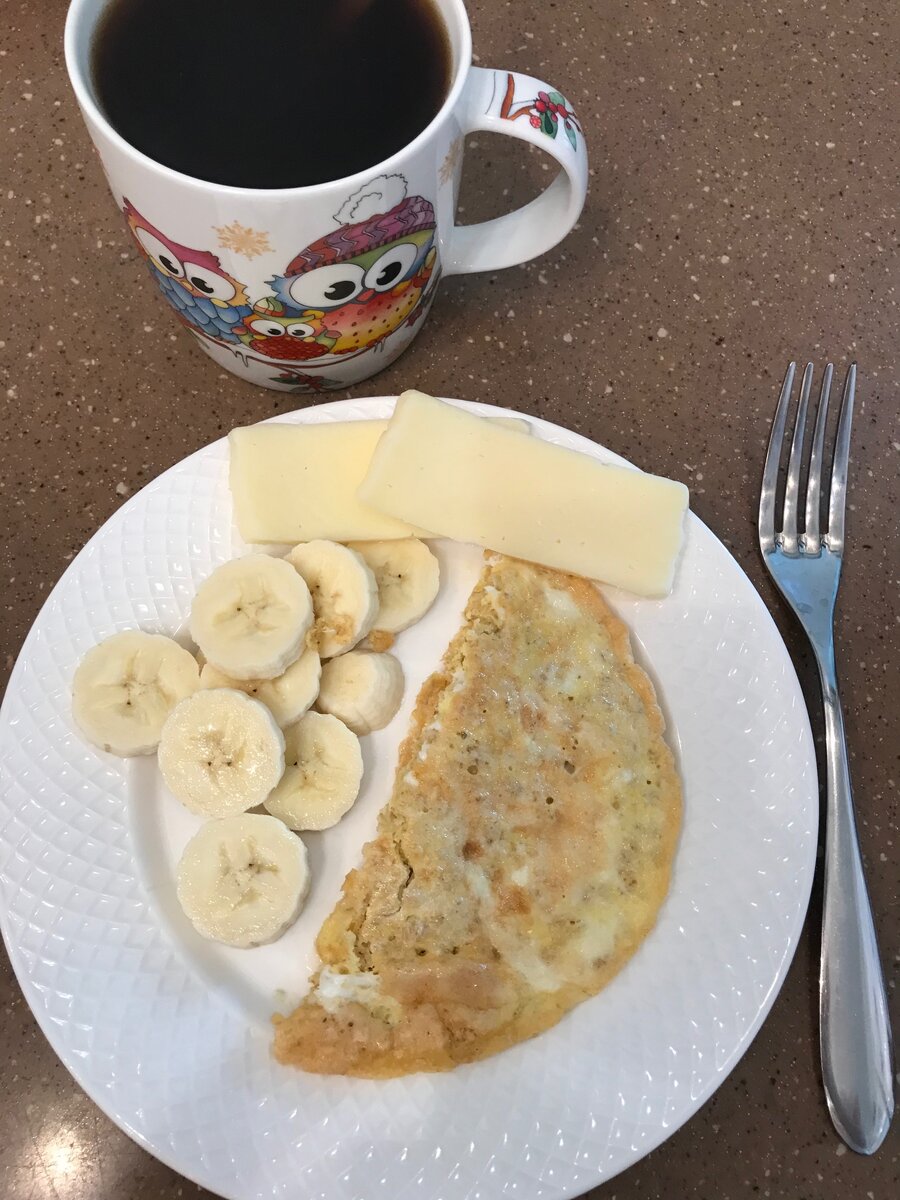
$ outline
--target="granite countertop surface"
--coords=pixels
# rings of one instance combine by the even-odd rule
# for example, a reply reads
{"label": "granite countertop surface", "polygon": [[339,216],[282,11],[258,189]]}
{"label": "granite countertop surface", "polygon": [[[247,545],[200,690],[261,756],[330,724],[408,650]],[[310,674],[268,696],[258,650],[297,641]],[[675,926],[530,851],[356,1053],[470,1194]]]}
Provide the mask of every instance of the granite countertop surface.
{"label": "granite countertop surface", "polygon": [[[839,661],[863,850],[896,1027],[900,902],[898,898],[898,712],[900,385],[898,206],[900,199],[900,14],[895,5],[853,0],[619,0],[522,4],[475,0],[470,4],[477,61],[549,78],[565,90],[585,125],[591,159],[589,199],[578,227],[562,245],[539,260],[509,271],[447,280],[425,330],[404,357],[353,395],[394,393],[405,386],[513,407],[572,427],[649,469],[687,482],[695,510],[735,554],[773,612],[810,696],[820,755],[822,726],[810,655],[760,565],[755,536],[757,493],[771,414],[787,359],[860,363],[850,479],[849,544],[838,614]],[[233,427],[297,407],[297,397],[256,389],[217,370],[165,311],[110,198],[66,79],[62,56],[63,0],[7,0],[0,29],[0,321],[2,591],[4,680],[39,608],[72,557],[126,498],[173,463]],[[846,1149],[831,1126],[821,1090],[816,1018],[821,879],[817,876],[808,922],[790,973],[765,1025],[729,1078],[691,1121],[636,1166],[589,1194],[599,1200],[815,1199],[887,1200],[900,1194],[900,1123],[871,1160]],[[0,1194],[7,1200],[167,1200],[204,1194],[134,1144],[81,1092],[40,1034],[4,956],[0,974]],[[462,197],[464,221],[494,215],[536,193],[553,167],[511,140],[479,135],[468,146]]]}

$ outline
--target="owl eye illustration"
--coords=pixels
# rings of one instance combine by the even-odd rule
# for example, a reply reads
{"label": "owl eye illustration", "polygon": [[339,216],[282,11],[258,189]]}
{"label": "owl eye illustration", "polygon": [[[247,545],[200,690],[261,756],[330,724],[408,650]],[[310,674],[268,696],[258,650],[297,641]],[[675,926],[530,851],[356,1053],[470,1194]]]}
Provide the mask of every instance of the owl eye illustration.
{"label": "owl eye illustration", "polygon": [[313,335],[315,331],[311,325],[301,322],[290,323],[286,328],[287,335],[297,338],[305,338]]}
{"label": "owl eye illustration", "polygon": [[370,267],[365,276],[365,286],[378,291],[387,291],[406,275],[418,256],[418,248],[412,243],[406,242],[391,248]]}
{"label": "owl eye illustration", "polygon": [[137,238],[143,248],[160,271],[167,275],[180,279],[184,277],[184,269],[181,263],[172,251],[161,240],[145,229],[140,228],[136,230]]}
{"label": "owl eye illustration", "polygon": [[227,301],[233,298],[236,293],[235,287],[224,277],[194,263],[186,262],[184,266],[184,273],[188,281],[203,295],[216,300]]}
{"label": "owl eye illustration", "polygon": [[290,286],[291,297],[302,308],[320,308],[339,305],[352,301],[364,288],[364,273],[361,267],[352,263],[341,263],[321,267],[299,276]]}
{"label": "owl eye illustration", "polygon": [[284,327],[278,323],[263,319],[254,319],[249,322],[249,328],[258,334],[268,337],[275,337],[282,336],[285,332]]}

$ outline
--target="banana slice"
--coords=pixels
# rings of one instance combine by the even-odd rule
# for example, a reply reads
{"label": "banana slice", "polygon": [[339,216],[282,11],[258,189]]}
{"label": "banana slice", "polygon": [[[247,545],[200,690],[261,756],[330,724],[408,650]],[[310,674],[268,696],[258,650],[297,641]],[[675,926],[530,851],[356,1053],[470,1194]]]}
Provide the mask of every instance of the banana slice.
{"label": "banana slice", "polygon": [[87,652],[76,670],[73,681],[73,715],[78,726],[91,743],[111,753],[125,757],[153,753],[157,748],[163,726],[176,704],[193,694],[199,686],[199,669],[193,656],[168,637],[137,631],[126,631],[111,636]]}
{"label": "banana slice", "polygon": [[342,721],[331,715],[309,712],[285,733],[285,772],[280,782],[264,802],[267,810],[293,830],[324,830],[336,824],[352,806],[358,795],[363,773],[363,762],[359,739]]}
{"label": "banana slice", "polygon": [[280,675],[301,655],[306,635],[313,622],[312,600],[303,579],[283,561],[264,554],[252,554],[228,562],[216,569],[198,589],[192,607],[190,623],[191,635],[208,662],[236,680],[271,679]]}
{"label": "banana slice", "polygon": [[404,685],[402,669],[397,659],[391,654],[352,651],[323,664],[319,695],[316,706],[319,711],[336,716],[356,734],[361,735],[380,729],[387,725],[396,713],[402,700]]}
{"label": "banana slice", "polygon": [[222,817],[240,813],[262,803],[281,778],[284,770],[284,737],[273,716],[263,704],[240,691],[227,689],[199,690],[175,708],[163,727],[158,754],[159,767],[167,787],[189,810],[199,815]]}
{"label": "banana slice", "polygon": [[374,623],[376,630],[394,633],[402,631],[420,619],[433,603],[439,589],[439,566],[437,558],[423,541],[414,538],[350,543],[350,547],[360,554],[375,575],[379,594],[379,611]]}
{"label": "banana slice", "polygon": [[316,651],[309,648],[281,675],[273,679],[255,680],[235,680],[211,664],[205,664],[200,673],[200,687],[204,689],[219,688],[237,689],[265,704],[283,730],[298,721],[311,706],[317,697],[321,670],[321,662]]}
{"label": "banana slice", "polygon": [[299,544],[286,557],[305,581],[311,593],[315,616],[315,623],[310,641],[324,660],[343,654],[357,644],[371,629],[379,608],[378,590],[374,575],[358,553],[338,543],[321,539]]}
{"label": "banana slice", "polygon": [[245,948],[273,942],[297,919],[309,889],[309,871],[305,844],[279,821],[267,815],[245,814],[207,821],[186,846],[177,869],[177,897],[185,913],[201,936],[236,947]]}

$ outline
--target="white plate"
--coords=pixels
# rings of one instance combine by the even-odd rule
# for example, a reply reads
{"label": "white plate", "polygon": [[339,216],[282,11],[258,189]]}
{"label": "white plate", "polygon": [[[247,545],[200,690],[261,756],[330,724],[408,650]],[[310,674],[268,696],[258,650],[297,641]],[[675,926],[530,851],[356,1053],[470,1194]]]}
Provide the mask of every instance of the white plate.
{"label": "white plate", "polygon": [[[196,824],[160,787],[153,759],[126,763],[91,750],[73,729],[69,701],[71,674],[86,649],[115,630],[132,627],[171,632],[183,626],[196,585],[218,564],[242,549],[232,527],[224,440],[184,460],[121,507],[73,562],[41,610],[15,666],[0,718],[0,878],[3,936],[25,996],[56,1052],[99,1106],[146,1149],[185,1175],[230,1200],[501,1200],[560,1200],[578,1195],[637,1161],[692,1115],[738,1061],[770,1008],[793,954],[805,914],[814,865],[818,803],[812,740],[803,698],[785,647],[755,590],[719,541],[692,515],[674,593],[662,602],[605,593],[632,628],[637,652],[657,684],[685,785],[685,821],[671,891],[654,932],[614,982],[547,1033],[494,1058],[444,1074],[376,1082],[314,1077],[280,1067],[270,1059],[267,1018],[274,1007],[301,994],[313,957],[312,940],[389,791],[393,760],[419,684],[439,661],[478,569],[480,551],[440,542],[445,582],[436,609],[397,642],[409,684],[403,709],[388,729],[366,740],[367,787],[354,811],[336,829],[310,838],[316,881],[310,905],[295,928],[277,945],[246,952],[216,947],[197,938],[173,903],[172,863]],[[277,418],[300,423],[387,417],[394,401],[372,399],[324,405]],[[615,456],[567,430],[529,417],[536,435],[611,461]],[[495,407],[468,405],[474,411],[496,416]]]}

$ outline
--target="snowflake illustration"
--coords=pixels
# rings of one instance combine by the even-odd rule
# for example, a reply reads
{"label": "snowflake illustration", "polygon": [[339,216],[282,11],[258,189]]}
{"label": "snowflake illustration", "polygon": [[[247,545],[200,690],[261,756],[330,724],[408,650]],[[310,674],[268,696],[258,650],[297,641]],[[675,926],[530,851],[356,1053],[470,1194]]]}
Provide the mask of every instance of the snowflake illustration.
{"label": "snowflake illustration", "polygon": [[214,227],[218,235],[219,245],[223,248],[250,259],[271,251],[268,233],[244,226],[239,221],[235,221],[230,224],[220,227]]}
{"label": "snowflake illustration", "polygon": [[463,138],[457,138],[451,145],[446,155],[440,168],[440,179],[443,184],[447,184],[452,178],[462,156],[463,148]]}

